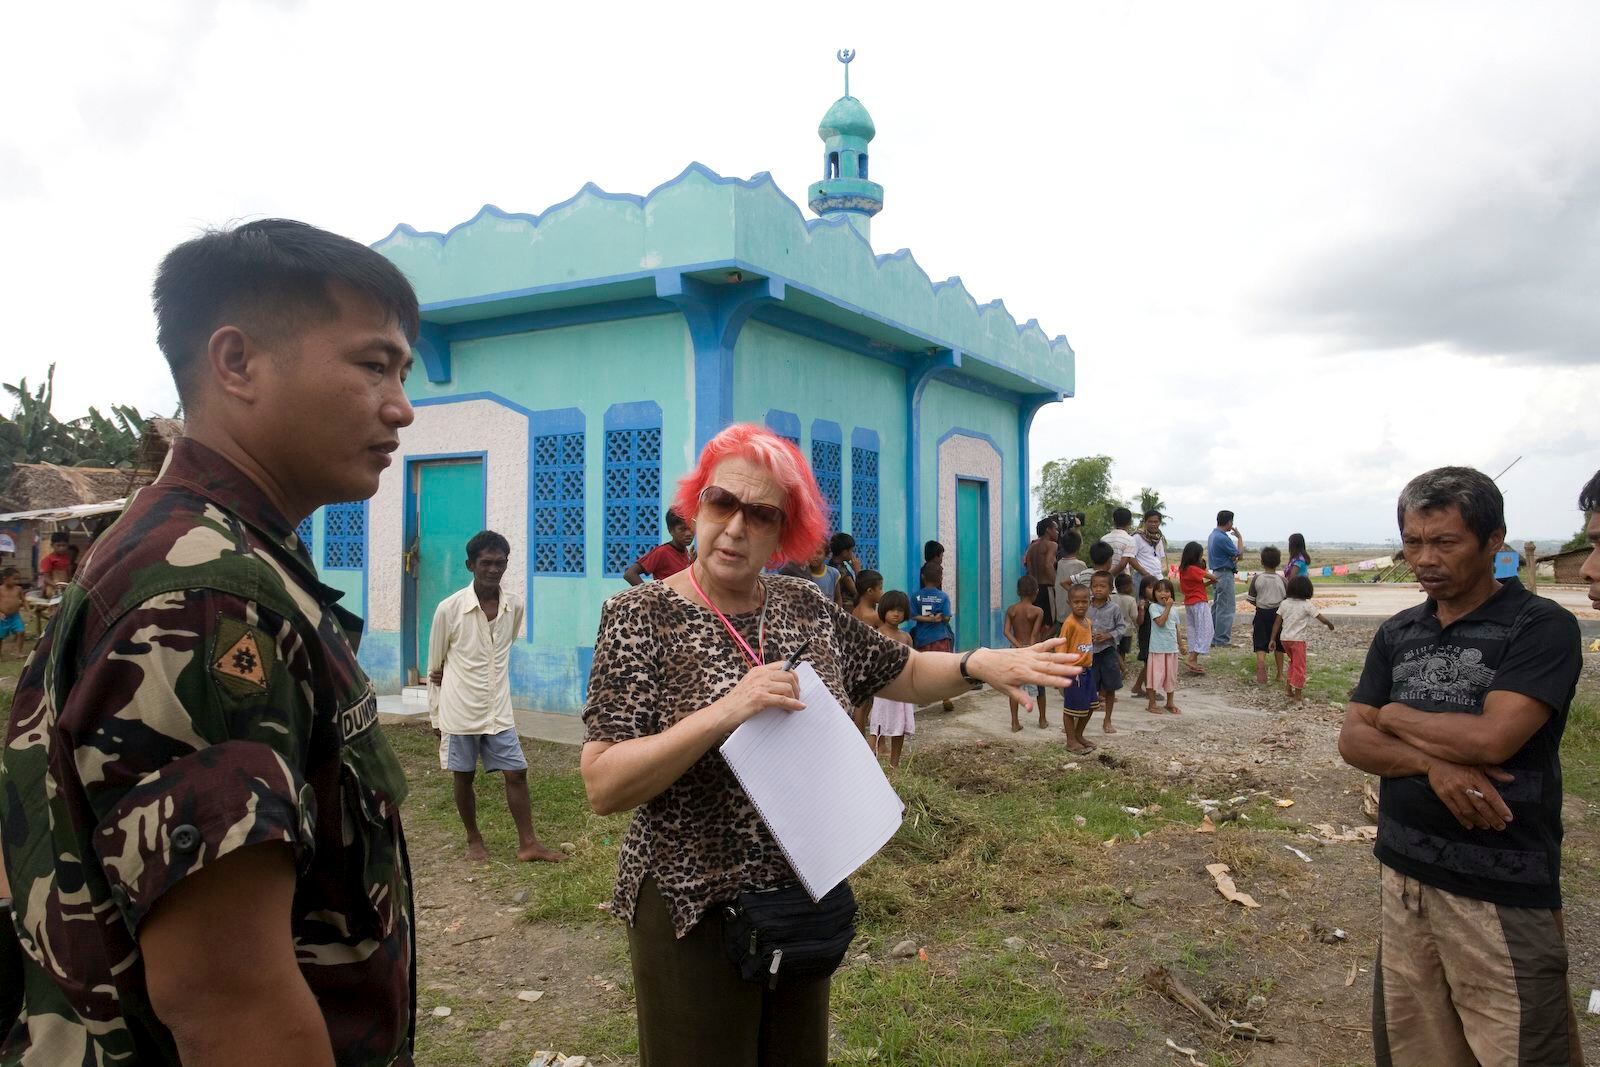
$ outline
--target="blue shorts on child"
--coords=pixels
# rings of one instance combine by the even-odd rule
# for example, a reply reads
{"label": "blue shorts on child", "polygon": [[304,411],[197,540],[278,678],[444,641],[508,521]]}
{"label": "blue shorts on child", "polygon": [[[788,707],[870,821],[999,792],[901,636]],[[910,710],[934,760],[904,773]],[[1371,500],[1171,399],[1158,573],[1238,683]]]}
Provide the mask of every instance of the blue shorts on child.
{"label": "blue shorts on child", "polygon": [[1062,689],[1063,705],[1065,713],[1079,717],[1087,716],[1098,695],[1094,667],[1088,667],[1075,677],[1071,683]]}

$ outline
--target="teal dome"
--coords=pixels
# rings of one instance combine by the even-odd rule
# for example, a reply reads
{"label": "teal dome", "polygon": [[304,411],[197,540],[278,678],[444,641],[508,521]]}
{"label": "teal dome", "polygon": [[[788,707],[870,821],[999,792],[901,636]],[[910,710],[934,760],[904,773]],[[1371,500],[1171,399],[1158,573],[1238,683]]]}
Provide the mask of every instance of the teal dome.
{"label": "teal dome", "polygon": [[844,96],[837,100],[829,109],[819,124],[818,135],[825,140],[835,137],[855,137],[869,142],[877,133],[872,118],[863,105],[852,96]]}

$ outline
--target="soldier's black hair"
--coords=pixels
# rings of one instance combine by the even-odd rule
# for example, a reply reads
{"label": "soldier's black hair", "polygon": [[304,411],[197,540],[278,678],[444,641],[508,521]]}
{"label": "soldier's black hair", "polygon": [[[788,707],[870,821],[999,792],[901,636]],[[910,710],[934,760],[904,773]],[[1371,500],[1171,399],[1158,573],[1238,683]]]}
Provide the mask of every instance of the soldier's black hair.
{"label": "soldier's black hair", "polygon": [[467,559],[469,563],[476,561],[479,555],[486,551],[498,548],[509,556],[510,552],[510,546],[508,540],[502,535],[493,531],[485,530],[473,536],[468,542],[466,548]]}
{"label": "soldier's black hair", "polygon": [[211,229],[171,250],[159,265],[152,292],[158,327],[158,344],[169,364],[182,401],[190,405],[194,370],[212,333],[232,321],[263,336],[288,336],[309,317],[329,321],[339,314],[329,284],[338,282],[370,298],[402,329],[409,341],[416,341],[420,318],[417,298],[410,283],[395,265],[374,250],[351,239],[289,219],[263,219],[230,228]]}

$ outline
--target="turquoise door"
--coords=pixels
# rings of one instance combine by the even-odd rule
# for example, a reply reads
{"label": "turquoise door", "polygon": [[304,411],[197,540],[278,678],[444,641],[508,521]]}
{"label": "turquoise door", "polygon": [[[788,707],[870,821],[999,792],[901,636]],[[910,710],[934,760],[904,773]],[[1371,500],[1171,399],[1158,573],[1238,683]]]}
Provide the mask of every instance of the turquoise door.
{"label": "turquoise door", "polygon": [[408,577],[411,631],[407,647],[410,665],[424,673],[434,611],[443,599],[466,585],[472,579],[465,566],[467,541],[485,527],[485,485],[482,459],[455,459],[412,463],[411,468],[411,528],[415,533]]}
{"label": "turquoise door", "polygon": [[989,645],[991,628],[989,535],[987,483],[962,479],[957,482],[957,523],[956,540],[957,574],[956,632],[957,648],[964,650]]}

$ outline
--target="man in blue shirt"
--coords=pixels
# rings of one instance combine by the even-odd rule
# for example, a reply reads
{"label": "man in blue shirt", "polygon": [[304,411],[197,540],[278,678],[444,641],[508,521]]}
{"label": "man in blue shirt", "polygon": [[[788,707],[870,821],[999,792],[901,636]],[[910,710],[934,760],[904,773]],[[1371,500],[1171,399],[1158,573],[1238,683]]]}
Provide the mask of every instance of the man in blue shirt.
{"label": "man in blue shirt", "polygon": [[1215,594],[1212,609],[1215,636],[1212,645],[1231,647],[1231,632],[1236,614],[1235,595],[1235,580],[1238,568],[1238,562],[1244,551],[1243,535],[1234,527],[1234,512],[1223,510],[1217,513],[1217,527],[1211,532],[1208,542],[1208,560],[1210,570],[1216,575]]}

